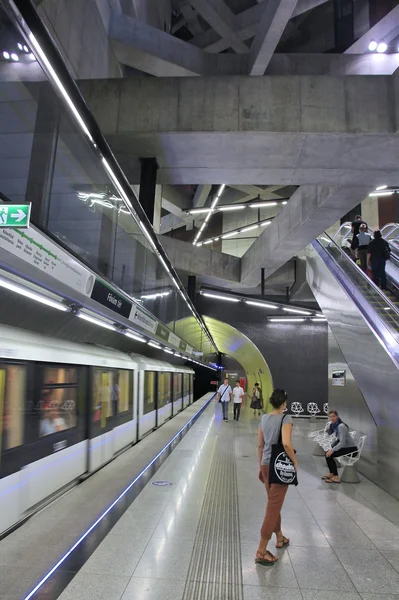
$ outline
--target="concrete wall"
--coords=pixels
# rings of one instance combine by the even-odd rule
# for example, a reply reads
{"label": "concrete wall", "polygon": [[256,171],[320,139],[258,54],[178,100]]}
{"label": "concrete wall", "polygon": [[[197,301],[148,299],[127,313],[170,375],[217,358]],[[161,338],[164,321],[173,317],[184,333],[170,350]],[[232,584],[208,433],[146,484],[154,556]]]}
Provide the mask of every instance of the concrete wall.
{"label": "concrete wall", "polygon": [[299,401],[306,407],[307,402],[317,402],[321,408],[328,398],[327,374],[328,370],[328,342],[327,325],[323,323],[316,323],[284,324],[267,322],[264,309],[253,307],[249,310],[243,305],[233,305],[229,303],[212,301],[200,295],[198,299],[198,306],[200,313],[220,320],[230,324],[238,329],[254,343],[263,355],[270,369],[274,387],[286,389],[291,401]]}
{"label": "concrete wall", "polygon": [[113,53],[108,37],[108,29],[111,9],[115,0],[43,0],[38,9],[39,14],[48,28],[66,62],[75,78],[80,79],[92,79],[113,78],[121,76],[121,69]]}

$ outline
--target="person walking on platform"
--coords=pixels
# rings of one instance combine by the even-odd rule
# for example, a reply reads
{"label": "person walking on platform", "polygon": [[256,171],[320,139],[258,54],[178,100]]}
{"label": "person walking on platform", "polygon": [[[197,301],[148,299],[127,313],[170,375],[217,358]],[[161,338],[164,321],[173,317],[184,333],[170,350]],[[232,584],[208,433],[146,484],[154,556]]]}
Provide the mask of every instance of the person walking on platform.
{"label": "person walking on platform", "polygon": [[273,565],[278,559],[266,548],[274,532],[277,539],[276,548],[282,548],[289,545],[290,540],[283,535],[281,521],[281,511],[288,488],[287,484],[269,484],[269,478],[270,462],[272,454],[272,446],[279,443],[280,433],[285,452],[297,471],[297,460],[291,439],[292,435],[292,417],[284,414],[287,404],[287,391],[275,388],[270,398],[270,402],[273,408],[272,413],[263,415],[260,424],[258,436],[259,480],[265,485],[268,500],[264,520],[262,525],[260,542],[256,554],[255,562],[262,565]]}
{"label": "person walking on platform", "polygon": [[240,416],[241,406],[242,403],[244,399],[245,395],[243,388],[240,385],[240,380],[239,382],[237,379],[235,388],[233,390],[233,404],[234,416],[234,420],[238,422]]}
{"label": "person walking on platform", "polygon": [[224,421],[228,421],[228,411],[229,403],[231,399],[232,395],[232,390],[229,384],[229,380],[226,378],[223,383],[219,388],[217,397],[219,402],[221,402],[222,406],[222,413]]}
{"label": "person walking on platform", "polygon": [[262,390],[259,385],[259,383],[255,383],[254,387],[252,391],[252,396],[251,403],[250,407],[254,410],[254,416],[256,416],[256,412],[258,411],[258,416],[261,416],[261,410],[263,409],[263,405]]}
{"label": "person walking on platform", "polygon": [[328,435],[334,435],[336,439],[332,445],[332,447],[326,454],[326,460],[329,470],[329,474],[321,478],[327,483],[340,483],[340,480],[338,476],[338,470],[335,458],[349,454],[356,453],[358,448],[354,445],[353,440],[350,435],[349,427],[340,419],[337,411],[333,410],[329,412],[329,417],[331,425],[328,430]]}
{"label": "person walking on platform", "polygon": [[372,270],[374,283],[378,286],[385,292],[387,288],[386,267],[386,262],[390,257],[390,248],[388,243],[382,236],[381,231],[378,230],[374,232],[374,240],[371,241],[368,248],[368,262],[369,266]]}
{"label": "person walking on platform", "polygon": [[363,222],[360,226],[359,233],[357,236],[358,244],[357,251],[357,255],[360,262],[360,266],[363,272],[367,274],[367,257],[368,249],[369,245],[372,240],[372,236],[367,232],[367,226]]}

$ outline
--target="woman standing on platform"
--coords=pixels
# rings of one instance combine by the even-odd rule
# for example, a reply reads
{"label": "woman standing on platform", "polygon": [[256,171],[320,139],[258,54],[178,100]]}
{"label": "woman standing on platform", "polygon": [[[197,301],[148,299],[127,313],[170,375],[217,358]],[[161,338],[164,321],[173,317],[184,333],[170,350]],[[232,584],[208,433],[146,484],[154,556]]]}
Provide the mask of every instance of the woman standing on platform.
{"label": "woman standing on platform", "polygon": [[269,468],[272,450],[272,446],[279,443],[280,431],[282,435],[282,442],[285,451],[297,470],[297,460],[291,439],[293,426],[291,416],[284,414],[287,404],[287,394],[286,390],[275,389],[270,399],[273,410],[270,414],[266,414],[262,416],[258,433],[258,454],[260,470],[259,479],[265,486],[268,500],[264,519],[261,530],[261,537],[256,556],[255,562],[262,565],[272,565],[279,559],[266,549],[274,532],[277,539],[276,548],[282,548],[289,545],[290,540],[283,535],[281,527],[281,511],[288,488],[286,484],[269,484]]}

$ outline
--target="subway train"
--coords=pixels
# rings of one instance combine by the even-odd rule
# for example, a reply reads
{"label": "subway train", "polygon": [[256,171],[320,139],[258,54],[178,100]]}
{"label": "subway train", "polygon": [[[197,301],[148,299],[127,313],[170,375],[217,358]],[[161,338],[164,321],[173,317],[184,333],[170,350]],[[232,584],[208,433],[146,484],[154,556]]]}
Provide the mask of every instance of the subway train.
{"label": "subway train", "polygon": [[6,532],[45,503],[87,475],[102,467],[122,451],[138,441],[193,402],[193,370],[182,366],[176,366],[140,355],[130,355],[108,348],[68,342],[10,327],[0,325],[0,535]]}

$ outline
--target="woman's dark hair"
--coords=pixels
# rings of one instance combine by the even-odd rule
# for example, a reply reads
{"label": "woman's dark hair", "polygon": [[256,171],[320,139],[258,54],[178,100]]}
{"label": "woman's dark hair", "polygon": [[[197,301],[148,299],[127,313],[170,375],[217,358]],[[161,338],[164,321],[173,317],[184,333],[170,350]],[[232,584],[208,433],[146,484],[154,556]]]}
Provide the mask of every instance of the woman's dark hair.
{"label": "woman's dark hair", "polygon": [[282,389],[275,389],[272,394],[270,398],[270,402],[272,406],[276,409],[278,409],[287,401],[288,395],[286,391]]}
{"label": "woman's dark hair", "polygon": [[335,410],[330,410],[329,413],[329,415],[333,414],[337,416],[337,417],[339,416],[337,411]]}
{"label": "woman's dark hair", "polygon": [[255,387],[259,387],[259,383],[255,383],[254,385]]}
{"label": "woman's dark hair", "polygon": [[380,240],[382,237],[381,231],[380,230],[376,230],[374,233],[374,239]]}

